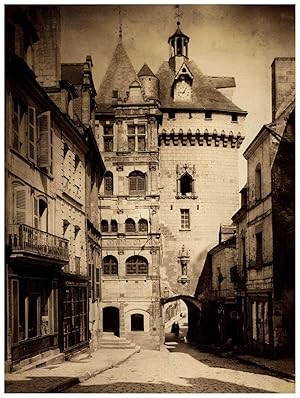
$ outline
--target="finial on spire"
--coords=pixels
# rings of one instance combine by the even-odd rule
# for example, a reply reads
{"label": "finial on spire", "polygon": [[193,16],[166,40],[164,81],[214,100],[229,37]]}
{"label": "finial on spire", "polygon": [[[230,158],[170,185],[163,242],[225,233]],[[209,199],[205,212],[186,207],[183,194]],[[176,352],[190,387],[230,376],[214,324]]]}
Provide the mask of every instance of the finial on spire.
{"label": "finial on spire", "polygon": [[122,21],[121,8],[119,4],[118,8],[119,20],[119,37],[121,41],[122,38]]}
{"label": "finial on spire", "polygon": [[175,14],[175,18],[177,18],[177,24],[179,27],[180,23],[180,18],[182,18],[183,13],[180,9],[180,5],[176,5],[175,8],[176,9]]}

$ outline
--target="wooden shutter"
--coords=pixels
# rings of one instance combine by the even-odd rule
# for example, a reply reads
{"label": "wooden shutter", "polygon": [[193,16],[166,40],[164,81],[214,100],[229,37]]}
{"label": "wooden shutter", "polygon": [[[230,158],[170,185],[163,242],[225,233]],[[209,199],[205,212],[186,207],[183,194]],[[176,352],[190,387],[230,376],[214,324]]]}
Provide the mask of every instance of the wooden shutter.
{"label": "wooden shutter", "polygon": [[35,108],[29,106],[28,109],[28,158],[34,162],[36,162],[36,113]]}
{"label": "wooden shutter", "polygon": [[37,229],[39,229],[39,215],[38,210],[39,212],[38,203],[38,199],[34,197],[33,200],[33,227]]}
{"label": "wooden shutter", "polygon": [[48,169],[50,165],[50,140],[51,130],[50,115],[50,111],[48,111],[43,113],[38,116],[39,139],[39,149],[38,166],[43,168],[47,168]]}
{"label": "wooden shutter", "polygon": [[15,187],[14,190],[14,201],[15,217],[15,221],[14,219],[15,224],[25,224],[26,222],[26,188],[22,186],[20,187]]}
{"label": "wooden shutter", "polygon": [[19,101],[16,97],[12,96],[12,122],[13,132],[12,141],[12,145],[14,149],[19,150],[19,138],[20,120],[20,116]]}

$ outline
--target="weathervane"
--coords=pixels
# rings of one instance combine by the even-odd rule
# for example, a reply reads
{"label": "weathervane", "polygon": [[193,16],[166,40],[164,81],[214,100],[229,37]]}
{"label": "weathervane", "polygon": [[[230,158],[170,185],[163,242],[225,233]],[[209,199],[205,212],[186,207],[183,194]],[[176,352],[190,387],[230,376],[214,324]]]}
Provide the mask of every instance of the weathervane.
{"label": "weathervane", "polygon": [[180,5],[176,5],[175,8],[176,9],[175,12],[175,17],[177,20],[177,25],[180,25],[180,18],[182,18],[183,13],[180,9]]}

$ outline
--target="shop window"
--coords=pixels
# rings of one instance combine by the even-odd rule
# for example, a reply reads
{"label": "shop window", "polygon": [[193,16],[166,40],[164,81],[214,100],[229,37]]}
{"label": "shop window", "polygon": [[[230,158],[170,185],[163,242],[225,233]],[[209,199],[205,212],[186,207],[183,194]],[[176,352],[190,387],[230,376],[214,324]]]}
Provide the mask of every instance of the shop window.
{"label": "shop window", "polygon": [[130,218],[125,221],[125,232],[129,232],[130,233],[135,232],[135,223],[133,219]]}
{"label": "shop window", "polygon": [[104,233],[108,232],[108,221],[106,220],[102,220],[101,223],[101,232],[105,232]]}
{"label": "shop window", "polygon": [[104,180],[104,194],[107,195],[113,195],[113,176],[112,172],[109,171],[105,173]]}
{"label": "shop window", "polygon": [[131,317],[131,330],[134,331],[144,331],[144,315],[140,314],[132,314]]}
{"label": "shop window", "polygon": [[142,232],[147,233],[148,231],[148,224],[147,220],[143,219],[139,220],[138,226],[139,232]]}
{"label": "shop window", "polygon": [[189,230],[190,228],[190,210],[188,209],[182,209],[180,210],[181,218],[181,229],[185,230]]}
{"label": "shop window", "polygon": [[140,256],[133,256],[126,260],[126,273],[129,275],[147,275],[148,273],[148,263],[146,259],[144,257]]}
{"label": "shop window", "polygon": [[144,195],[145,193],[146,188],[145,179],[145,174],[139,171],[135,171],[129,174],[129,194],[132,195]]}
{"label": "shop window", "polygon": [[118,264],[117,259],[113,256],[109,255],[109,256],[104,257],[103,262],[103,271],[104,275],[117,275],[118,273]]}

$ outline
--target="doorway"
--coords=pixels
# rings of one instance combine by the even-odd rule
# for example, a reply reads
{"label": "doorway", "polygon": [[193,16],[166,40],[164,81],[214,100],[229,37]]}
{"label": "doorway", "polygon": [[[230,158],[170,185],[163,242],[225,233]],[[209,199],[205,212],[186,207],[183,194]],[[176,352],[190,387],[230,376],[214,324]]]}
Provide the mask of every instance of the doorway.
{"label": "doorway", "polygon": [[105,307],[103,310],[103,332],[113,332],[115,336],[119,336],[119,309],[115,307]]}

